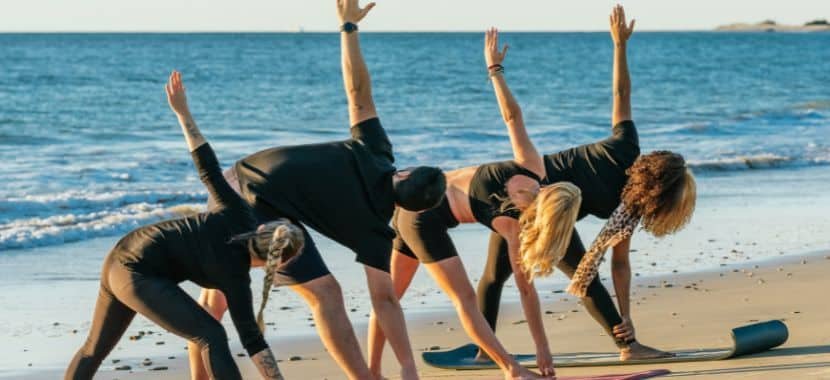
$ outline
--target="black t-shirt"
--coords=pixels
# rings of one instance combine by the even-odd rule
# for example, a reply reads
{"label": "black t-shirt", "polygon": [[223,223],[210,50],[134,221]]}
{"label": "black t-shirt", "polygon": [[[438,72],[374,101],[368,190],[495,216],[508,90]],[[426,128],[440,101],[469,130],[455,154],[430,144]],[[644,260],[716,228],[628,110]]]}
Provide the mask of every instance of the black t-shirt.
{"label": "black t-shirt", "polygon": [[358,262],[388,272],[394,232],[389,225],[395,206],[392,178],[395,172],[392,146],[378,119],[373,118],[351,127],[352,138],[344,141],[307,145],[273,148],[256,153],[239,161],[235,167],[242,193],[261,218],[270,219],[285,217],[307,225],[331,239],[349,248],[356,253]]}
{"label": "black t-shirt", "polygon": [[537,181],[541,181],[536,174],[512,161],[507,161],[485,164],[478,167],[471,180],[469,191],[469,198],[471,210],[476,220],[492,230],[492,222],[496,217],[505,216],[518,219],[521,212],[516,208],[511,206],[504,206],[505,201],[509,198],[506,187],[507,182],[516,175],[524,175]]}
{"label": "black t-shirt", "polygon": [[217,205],[213,210],[188,217],[160,222],[134,230],[119,241],[113,252],[114,258],[119,262],[137,272],[169,279],[177,283],[189,280],[205,288],[218,289],[225,294],[232,319],[247,352],[252,355],[268,348],[254,316],[250,274],[250,251],[243,244],[229,244],[230,239],[234,236],[255,230],[257,226],[256,219],[250,206],[236,194],[224,178],[214,152],[208,144],[204,144],[191,154],[202,181]]}
{"label": "black t-shirt", "polygon": [[581,189],[583,198],[578,218],[581,219],[590,214],[606,220],[619,205],[622,191],[627,181],[626,170],[633,164],[640,154],[639,142],[637,130],[633,121],[628,120],[619,123],[613,127],[612,136],[598,142],[573,148],[549,155],[544,157],[547,178],[546,183],[554,183],[564,181],[572,182]]}

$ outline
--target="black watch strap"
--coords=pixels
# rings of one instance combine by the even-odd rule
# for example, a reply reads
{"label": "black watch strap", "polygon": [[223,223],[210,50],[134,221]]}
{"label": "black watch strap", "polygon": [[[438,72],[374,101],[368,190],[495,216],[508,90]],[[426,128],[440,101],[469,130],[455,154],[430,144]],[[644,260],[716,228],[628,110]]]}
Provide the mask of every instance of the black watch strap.
{"label": "black watch strap", "polygon": [[350,33],[352,33],[359,30],[357,24],[351,22],[347,22],[343,24],[341,28],[341,32]]}

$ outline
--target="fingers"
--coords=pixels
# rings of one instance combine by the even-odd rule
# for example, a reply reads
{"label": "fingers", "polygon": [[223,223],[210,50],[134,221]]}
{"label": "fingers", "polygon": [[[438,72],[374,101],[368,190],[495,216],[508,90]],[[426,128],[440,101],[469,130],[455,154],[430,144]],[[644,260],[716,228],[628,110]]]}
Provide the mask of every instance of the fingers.
{"label": "fingers", "polygon": [[509,48],[509,45],[505,44],[501,53],[503,58],[505,57]]}
{"label": "fingers", "polygon": [[630,22],[629,30],[628,28],[629,33],[633,33],[635,27],[636,21],[636,19],[632,19],[631,24]]}
{"label": "fingers", "polygon": [[376,6],[376,3],[374,2],[370,2],[372,3],[367,4],[367,6],[360,11],[360,14],[359,18],[362,19]]}

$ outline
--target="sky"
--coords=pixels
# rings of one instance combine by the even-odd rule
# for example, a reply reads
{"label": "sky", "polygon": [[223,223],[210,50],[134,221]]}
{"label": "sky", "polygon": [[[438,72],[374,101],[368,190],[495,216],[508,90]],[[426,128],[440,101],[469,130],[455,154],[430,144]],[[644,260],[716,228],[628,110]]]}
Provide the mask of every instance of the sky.
{"label": "sky", "polygon": [[[0,15],[0,31],[12,32],[89,31],[309,31],[336,31],[339,27],[335,12],[335,0],[3,0]],[[610,7],[618,1],[592,0],[377,0],[378,5],[361,25],[362,30],[375,31],[479,31],[491,25],[514,31],[584,31],[605,30]],[[818,18],[830,18],[830,0],[621,0],[630,16],[637,18],[639,30],[709,30],[719,25],[737,22],[754,22],[770,19],[786,24],[800,24]]]}

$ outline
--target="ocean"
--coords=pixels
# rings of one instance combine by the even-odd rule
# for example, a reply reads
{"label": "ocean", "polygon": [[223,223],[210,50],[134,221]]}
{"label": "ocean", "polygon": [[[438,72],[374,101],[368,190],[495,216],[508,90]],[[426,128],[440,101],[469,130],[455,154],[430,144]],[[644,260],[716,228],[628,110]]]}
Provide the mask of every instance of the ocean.
{"label": "ocean", "polygon": [[[194,116],[226,167],[243,156],[268,147],[348,138],[348,123],[339,62],[339,37],[335,34],[0,34],[0,151],[0,253],[122,234],[136,227],[201,207],[207,195],[198,181],[176,121],[166,103],[162,86],[171,69],[183,71]],[[644,151],[669,149],[684,153],[699,177],[726,176],[737,184],[752,170],[790,171],[830,165],[830,34],[720,33],[637,33],[629,45],[634,114]],[[450,169],[510,158],[510,147],[486,73],[482,52],[483,33],[431,33],[423,34],[363,34],[363,48],[372,76],[377,107],[395,147],[398,167],[425,164]],[[607,33],[506,33],[503,40],[512,46],[505,63],[508,81],[524,111],[527,127],[541,152],[548,153],[597,140],[609,135],[612,46]]]}

